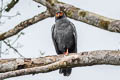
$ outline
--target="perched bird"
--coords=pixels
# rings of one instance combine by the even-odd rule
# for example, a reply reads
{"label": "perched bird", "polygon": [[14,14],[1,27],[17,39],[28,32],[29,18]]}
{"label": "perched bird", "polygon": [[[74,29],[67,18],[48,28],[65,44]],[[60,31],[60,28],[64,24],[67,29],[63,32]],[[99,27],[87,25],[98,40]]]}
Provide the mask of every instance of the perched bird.
{"label": "perched bird", "polygon": [[[51,32],[52,30],[52,39],[56,50],[57,54],[63,54],[68,55],[70,53],[76,53],[77,51],[77,35],[75,27],[73,23],[69,21],[64,13],[65,12],[59,11],[57,13],[56,11],[55,18],[55,23],[52,27]],[[59,73],[64,75],[65,76],[69,76],[71,73],[72,69],[70,68],[63,68],[59,70]]]}

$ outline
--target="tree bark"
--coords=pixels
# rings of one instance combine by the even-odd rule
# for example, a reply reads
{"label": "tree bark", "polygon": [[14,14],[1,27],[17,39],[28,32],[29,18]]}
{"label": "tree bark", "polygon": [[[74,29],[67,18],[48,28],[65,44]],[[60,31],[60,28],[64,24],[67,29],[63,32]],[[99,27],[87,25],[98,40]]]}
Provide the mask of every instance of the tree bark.
{"label": "tree bark", "polygon": [[21,31],[22,30],[33,24],[37,23],[38,22],[51,16],[49,12],[50,11],[47,11],[43,12],[29,19],[22,22],[17,25],[12,29],[11,29],[8,31],[1,34],[0,35],[0,40],[3,40],[10,37],[15,35]]}
{"label": "tree bark", "polygon": [[[64,56],[66,55],[50,56],[33,59],[11,59],[10,60],[8,59],[0,60],[1,62],[0,61],[0,66],[5,65],[5,64],[10,68],[9,66],[13,65],[16,66],[17,64],[24,65],[24,64],[27,65],[29,66],[26,66],[18,68],[18,70],[12,71],[14,70],[8,71],[10,72],[0,73],[0,79],[3,79],[13,77],[24,75],[39,73],[44,73],[56,70],[62,68],[66,68],[71,67],[69,68],[78,67],[86,66],[99,65],[103,64],[110,65],[120,65],[120,51],[108,50],[104,50],[100,51],[100,50],[98,51],[92,51],[86,52],[82,52],[78,54],[71,54]],[[28,60],[29,63],[33,62],[34,64],[31,64],[35,66],[30,66],[28,65],[30,64],[26,64],[27,60]],[[35,62],[37,63],[37,67],[36,65],[34,62]],[[3,71],[1,70],[0,70],[1,72]]]}
{"label": "tree bark", "polygon": [[33,24],[34,24],[44,19],[49,17],[53,17],[56,11],[60,10],[64,11],[67,16],[68,17],[75,20],[81,21],[83,22],[94,26],[108,31],[116,32],[120,33],[120,21],[118,20],[113,19],[105,17],[95,13],[84,10],[76,7],[72,5],[61,2],[60,2],[57,0],[32,0],[43,5],[47,7],[46,8],[50,11],[46,11],[33,17],[33,18],[26,20],[17,25],[12,29],[6,32],[0,34],[0,40],[3,40],[10,37],[15,35],[21,31],[22,30]]}
{"label": "tree bark", "polygon": [[84,10],[76,7],[72,5],[61,2],[60,2],[57,0],[32,0],[43,5],[47,7],[51,14],[54,16],[55,12],[60,10],[64,11],[69,18],[76,20],[81,21],[88,24],[95,26],[102,29],[114,32],[116,32],[120,33],[120,21],[118,20],[113,19],[105,17],[95,13]]}
{"label": "tree bark", "polygon": [[50,56],[35,58],[20,58],[6,59],[0,59],[0,73],[11,71],[22,69],[26,68],[30,68],[35,67],[47,65],[58,61],[62,59],[64,56],[65,55],[52,55],[54,56]]}
{"label": "tree bark", "polygon": [[7,9],[6,7],[5,11],[9,12],[19,1],[20,0],[13,0],[8,4],[7,5]]}
{"label": "tree bark", "polygon": [[[65,68],[70,67],[70,68],[77,67],[88,66],[105,64],[110,65],[120,65],[120,51],[108,50],[101,50],[103,51],[98,51],[82,52],[78,54],[70,54],[66,56],[62,55],[55,56],[51,56],[36,58],[28,58],[10,59],[1,59],[0,62],[0,80],[7,78],[19,76],[24,75],[39,73],[43,73],[53,71],[61,68]],[[0,34],[0,40],[3,40],[10,37],[15,35],[21,31],[22,30],[33,24],[34,24],[44,19],[49,17],[53,17],[56,11],[61,10],[65,12],[65,13],[69,18],[84,22],[91,25],[95,26],[102,29],[114,32],[120,32],[120,21],[118,20],[112,19],[96,14],[76,7],[66,3],[60,2],[56,0],[32,0],[39,3],[47,7],[47,11],[41,13],[37,15],[30,19],[24,21],[17,25],[12,29],[6,32]]]}

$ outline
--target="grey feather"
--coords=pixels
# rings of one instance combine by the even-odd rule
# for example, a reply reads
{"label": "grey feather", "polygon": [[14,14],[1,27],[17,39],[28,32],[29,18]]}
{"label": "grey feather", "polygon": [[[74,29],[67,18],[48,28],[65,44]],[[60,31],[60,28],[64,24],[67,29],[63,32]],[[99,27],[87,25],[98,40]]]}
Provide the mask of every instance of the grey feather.
{"label": "grey feather", "polygon": [[[58,19],[56,17],[55,22],[56,22],[52,27],[52,31],[51,29],[52,33],[52,38],[55,48],[55,49],[58,55],[59,54],[63,54],[66,50],[67,48],[68,50],[68,52],[71,53],[76,53],[77,51],[77,36],[76,29],[73,23],[68,20],[65,15],[64,16]],[[70,68],[63,68],[65,69],[60,69],[59,73],[63,73],[64,76],[69,76],[71,73],[72,69]]]}
{"label": "grey feather", "polygon": [[54,31],[55,27],[55,25],[53,25],[51,29],[52,34],[52,38],[55,48],[56,52],[59,53],[58,48],[56,41],[55,36],[56,35]]}

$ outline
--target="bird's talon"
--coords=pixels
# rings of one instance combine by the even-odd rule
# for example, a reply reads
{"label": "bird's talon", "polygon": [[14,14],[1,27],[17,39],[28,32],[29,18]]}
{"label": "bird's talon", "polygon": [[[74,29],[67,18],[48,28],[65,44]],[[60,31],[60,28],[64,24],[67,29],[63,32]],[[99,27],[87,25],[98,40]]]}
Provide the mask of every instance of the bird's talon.
{"label": "bird's talon", "polygon": [[65,53],[64,51],[64,55],[67,56],[68,54],[68,48]]}
{"label": "bird's talon", "polygon": [[69,54],[65,52],[64,55],[67,56]]}

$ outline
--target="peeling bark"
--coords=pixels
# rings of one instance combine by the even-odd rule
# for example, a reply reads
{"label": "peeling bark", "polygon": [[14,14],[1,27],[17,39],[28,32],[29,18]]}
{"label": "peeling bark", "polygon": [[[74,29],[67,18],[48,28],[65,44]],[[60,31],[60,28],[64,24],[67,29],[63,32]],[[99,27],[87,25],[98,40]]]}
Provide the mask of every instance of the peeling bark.
{"label": "peeling bark", "polygon": [[12,59],[0,59],[0,73],[11,71],[22,69],[26,68],[30,68],[35,67],[47,65],[52,63],[58,61],[63,58],[64,55],[59,55],[61,56],[57,55],[53,55],[55,56],[49,56],[37,58],[18,58],[14,59],[16,58]]}
{"label": "peeling bark", "polygon": [[[82,52],[78,54],[70,54],[66,56],[61,55],[55,56],[51,56],[38,59],[35,60],[39,60],[41,62],[45,62],[45,64],[42,64],[38,62],[39,63],[36,63],[40,65],[38,67],[28,68],[24,69],[25,67],[24,68],[19,70],[6,72],[4,73],[0,73],[0,79],[3,79],[13,77],[24,75],[39,73],[44,73],[49,72],[62,68],[66,68],[71,67],[69,68],[77,67],[88,66],[99,65],[103,64],[110,65],[120,65],[120,51],[104,50],[102,51],[96,51]],[[18,59],[10,59],[11,61],[6,60],[2,61],[1,61],[0,65],[1,64],[6,62],[7,63],[6,61],[10,62]],[[25,59],[20,59],[18,62],[20,62],[21,64],[23,63],[24,65],[24,61]],[[27,59],[25,60],[33,60],[31,59]],[[42,59],[46,59],[44,60]],[[50,65],[49,63],[50,61]],[[46,60],[47,59],[47,62]]]}

